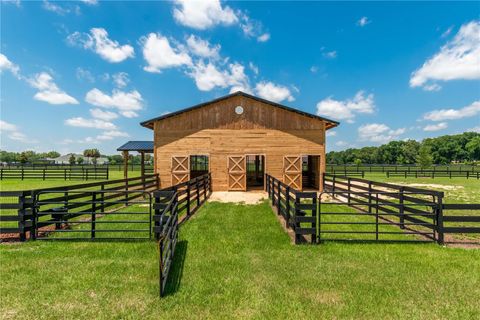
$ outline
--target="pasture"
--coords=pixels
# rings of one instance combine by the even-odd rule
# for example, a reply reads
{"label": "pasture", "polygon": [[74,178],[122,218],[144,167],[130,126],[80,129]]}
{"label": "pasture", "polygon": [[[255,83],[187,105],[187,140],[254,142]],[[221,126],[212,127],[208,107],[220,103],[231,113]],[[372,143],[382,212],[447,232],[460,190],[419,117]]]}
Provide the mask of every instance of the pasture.
{"label": "pasture", "polygon": [[480,318],[479,295],[480,251],[444,247],[433,244],[355,244],[327,243],[320,245],[293,246],[267,202],[257,205],[239,205],[210,202],[200,209],[180,230],[180,238],[165,298],[158,298],[158,254],[155,242],[57,242],[41,241],[0,245],[2,296],[0,303],[2,319],[51,319],[174,318],[178,319],[239,318],[308,318],[429,319]]}

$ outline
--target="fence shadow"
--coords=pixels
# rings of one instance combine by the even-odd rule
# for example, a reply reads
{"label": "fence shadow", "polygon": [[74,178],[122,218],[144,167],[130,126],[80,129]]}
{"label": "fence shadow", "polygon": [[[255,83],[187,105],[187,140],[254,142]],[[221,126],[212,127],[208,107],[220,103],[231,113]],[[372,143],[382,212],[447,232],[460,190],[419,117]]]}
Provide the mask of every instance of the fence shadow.
{"label": "fence shadow", "polygon": [[175,250],[175,253],[171,268],[168,277],[167,283],[165,287],[165,291],[164,296],[174,295],[178,290],[180,286],[183,275],[184,265],[188,245],[188,241],[182,240],[177,243]]}

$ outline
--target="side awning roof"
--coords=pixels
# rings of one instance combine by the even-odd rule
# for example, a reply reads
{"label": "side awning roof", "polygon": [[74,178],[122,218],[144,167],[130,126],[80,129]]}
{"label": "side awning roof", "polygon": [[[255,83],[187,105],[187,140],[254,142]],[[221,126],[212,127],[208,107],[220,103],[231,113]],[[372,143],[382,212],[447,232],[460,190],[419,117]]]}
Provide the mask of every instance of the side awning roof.
{"label": "side awning roof", "polygon": [[145,152],[152,153],[154,149],[154,145],[153,141],[128,141],[128,142],[118,148],[117,147],[117,151],[130,151]]}

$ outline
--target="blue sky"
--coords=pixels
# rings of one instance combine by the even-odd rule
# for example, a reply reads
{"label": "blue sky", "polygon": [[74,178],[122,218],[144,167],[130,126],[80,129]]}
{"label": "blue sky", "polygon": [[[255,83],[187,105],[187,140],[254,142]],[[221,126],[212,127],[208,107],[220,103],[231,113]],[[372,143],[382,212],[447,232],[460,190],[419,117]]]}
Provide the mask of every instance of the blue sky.
{"label": "blue sky", "polygon": [[213,0],[201,2],[106,2],[90,0],[75,2],[50,2],[2,1],[0,62],[1,78],[1,148],[14,151],[25,150],[75,152],[94,147],[106,154],[113,154],[118,146],[129,140],[152,140],[153,132],[140,126],[139,122],[236,91],[241,90],[312,113],[316,113],[340,121],[341,125],[327,137],[327,150],[334,150],[380,144],[396,139],[415,139],[480,130],[480,6],[478,2],[453,3],[413,2],[399,3],[295,2],[221,2]]}

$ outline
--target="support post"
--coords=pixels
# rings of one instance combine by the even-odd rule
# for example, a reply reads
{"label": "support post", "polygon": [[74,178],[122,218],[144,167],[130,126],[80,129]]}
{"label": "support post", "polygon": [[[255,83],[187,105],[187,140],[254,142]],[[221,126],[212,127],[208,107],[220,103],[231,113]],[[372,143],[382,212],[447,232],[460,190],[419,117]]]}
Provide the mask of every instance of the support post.
{"label": "support post", "polygon": [[143,151],[140,152],[141,158],[141,170],[142,184],[144,190],[145,188],[145,156],[145,152]]}
{"label": "support post", "polygon": [[399,205],[400,223],[400,227],[401,229],[405,229],[404,220],[404,187],[400,187],[400,194],[399,201],[400,207]]}
{"label": "support post", "polygon": [[121,152],[123,153],[124,163],[124,179],[128,179],[128,163],[129,153],[130,152],[126,151]]}
{"label": "support post", "polygon": [[443,207],[443,196],[444,196],[443,192],[439,192],[437,198],[437,207],[436,211],[437,221],[437,243],[441,245],[445,244],[444,243],[444,236]]}

